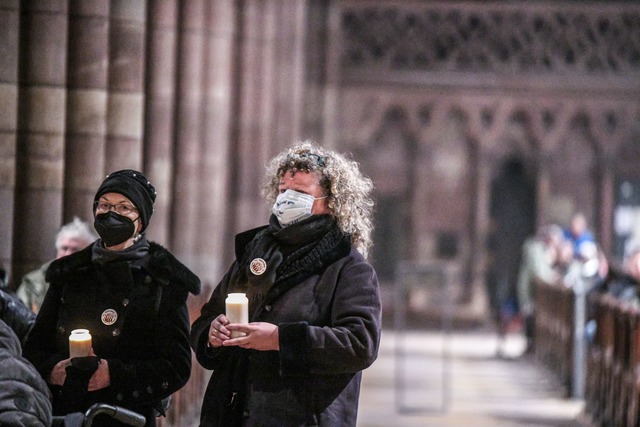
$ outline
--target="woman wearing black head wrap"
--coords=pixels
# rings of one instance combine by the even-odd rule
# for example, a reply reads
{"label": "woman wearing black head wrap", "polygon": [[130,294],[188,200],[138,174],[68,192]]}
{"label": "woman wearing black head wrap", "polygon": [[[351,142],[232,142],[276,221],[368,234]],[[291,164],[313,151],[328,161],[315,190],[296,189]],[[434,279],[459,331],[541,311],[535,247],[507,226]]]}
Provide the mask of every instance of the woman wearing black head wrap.
{"label": "woman wearing black head wrap", "polygon": [[[186,384],[191,370],[191,354],[188,341],[189,321],[186,300],[189,292],[196,294],[201,290],[199,278],[161,246],[146,239],[144,232],[152,215],[156,191],[144,175],[134,170],[123,170],[109,174],[97,191],[94,200],[94,225],[100,238],[85,249],[52,262],[47,272],[47,280],[51,284],[23,353],[36,367],[52,389],[54,415],[63,415],[71,412],[84,411],[93,403],[101,402],[125,407],[145,415],[148,426],[155,426],[155,411],[163,413],[162,401]],[[69,335],[73,329],[88,329],[92,337],[92,348],[88,357],[69,358]],[[96,418],[94,425],[119,425],[112,420]]]}

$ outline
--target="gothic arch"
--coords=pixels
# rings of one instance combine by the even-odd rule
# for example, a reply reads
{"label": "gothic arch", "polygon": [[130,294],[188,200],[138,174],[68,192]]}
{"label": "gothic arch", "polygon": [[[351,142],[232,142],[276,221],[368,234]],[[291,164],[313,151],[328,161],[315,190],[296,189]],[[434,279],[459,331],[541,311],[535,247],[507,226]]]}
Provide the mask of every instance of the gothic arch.
{"label": "gothic arch", "polygon": [[584,211],[591,225],[598,225],[598,215],[596,209],[598,205],[601,176],[601,172],[599,168],[602,163],[602,157],[598,142],[593,134],[591,117],[585,110],[578,110],[572,115],[567,123],[558,145],[554,149],[550,158],[552,179],[551,200],[552,218],[560,222],[566,222],[574,211]]}
{"label": "gothic arch", "polygon": [[374,239],[374,243],[370,257],[382,281],[393,280],[398,263],[410,257],[410,251],[406,248],[411,248],[412,224],[411,214],[414,197],[416,138],[409,122],[409,115],[405,108],[390,104],[385,111],[378,127],[370,136],[365,146],[358,148],[358,158],[363,162],[363,171],[374,181],[374,196],[376,200]]}

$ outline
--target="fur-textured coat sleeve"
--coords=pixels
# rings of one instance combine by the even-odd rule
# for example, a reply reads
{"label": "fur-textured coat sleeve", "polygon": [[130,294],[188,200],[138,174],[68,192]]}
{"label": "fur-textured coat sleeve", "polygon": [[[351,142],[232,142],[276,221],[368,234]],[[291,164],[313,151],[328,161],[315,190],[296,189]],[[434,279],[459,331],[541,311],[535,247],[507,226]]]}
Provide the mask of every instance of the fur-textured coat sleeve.
{"label": "fur-textured coat sleeve", "polygon": [[44,381],[28,360],[21,356],[21,347],[18,337],[6,323],[0,320],[0,426],[51,426],[52,412],[49,389]]}

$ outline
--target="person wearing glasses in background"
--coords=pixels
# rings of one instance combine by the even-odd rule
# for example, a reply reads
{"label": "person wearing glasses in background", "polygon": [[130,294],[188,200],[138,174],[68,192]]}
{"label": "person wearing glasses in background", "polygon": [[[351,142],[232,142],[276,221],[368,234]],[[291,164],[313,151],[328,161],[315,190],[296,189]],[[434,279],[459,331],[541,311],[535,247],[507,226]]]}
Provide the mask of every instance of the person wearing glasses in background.
{"label": "person wearing glasses in background", "polygon": [[[24,348],[24,356],[31,361],[52,389],[54,416],[86,411],[93,403],[100,402],[124,407],[145,415],[148,426],[156,426],[156,412],[165,415],[163,401],[187,383],[191,370],[191,351],[189,345],[189,318],[186,302],[189,292],[196,294],[200,291],[200,279],[159,244],[148,241],[144,233],[153,212],[156,190],[141,173],[133,170],[122,170],[108,175],[99,188],[94,199],[94,226],[100,238],[87,248],[52,262],[46,274],[50,287]],[[88,329],[92,338],[92,347],[89,356],[69,358],[69,335],[73,329]],[[93,425],[121,425],[110,418],[102,419],[98,416]]]}
{"label": "person wearing glasses in background", "polygon": [[[277,155],[268,165],[267,183],[262,193],[273,206],[268,225],[239,234],[235,240],[236,260],[203,307],[200,316],[192,325],[191,343],[199,363],[212,373],[202,404],[200,426],[355,426],[362,370],[370,366],[377,357],[381,331],[381,306],[379,286],[375,271],[365,258],[371,243],[373,201],[369,197],[373,182],[361,174],[357,164],[341,155],[310,142],[304,142]],[[229,293],[246,293],[249,303],[249,323],[231,323],[225,314],[225,299]],[[231,332],[239,332],[245,336],[231,338]]]}
{"label": "person wearing glasses in background", "polygon": [[[81,220],[75,216],[72,221],[62,226],[56,236],[55,244],[56,254],[55,260],[73,253],[86,247],[97,239],[98,237],[92,229],[90,224]],[[39,311],[41,304],[48,289],[49,285],[45,279],[45,273],[52,261],[48,261],[35,270],[24,275],[16,293],[20,300],[35,313]]]}

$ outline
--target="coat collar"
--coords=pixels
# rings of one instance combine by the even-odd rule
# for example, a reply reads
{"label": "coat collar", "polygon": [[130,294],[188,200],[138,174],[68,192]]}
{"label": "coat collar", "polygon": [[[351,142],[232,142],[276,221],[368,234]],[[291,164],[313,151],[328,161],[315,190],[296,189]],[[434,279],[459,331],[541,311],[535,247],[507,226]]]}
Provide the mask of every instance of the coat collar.
{"label": "coat collar", "polygon": [[[149,255],[145,263],[145,267],[154,278],[164,285],[176,285],[181,287],[195,295],[199,294],[201,287],[200,278],[179,261],[166,249],[162,246],[154,242],[149,242]],[[88,268],[92,265],[91,259],[92,247],[97,242],[95,242],[82,250],[56,260],[52,262],[47,271],[46,278],[47,282],[52,282],[59,281],[68,274],[77,271]]]}

